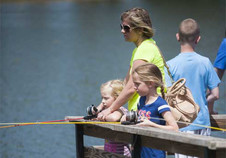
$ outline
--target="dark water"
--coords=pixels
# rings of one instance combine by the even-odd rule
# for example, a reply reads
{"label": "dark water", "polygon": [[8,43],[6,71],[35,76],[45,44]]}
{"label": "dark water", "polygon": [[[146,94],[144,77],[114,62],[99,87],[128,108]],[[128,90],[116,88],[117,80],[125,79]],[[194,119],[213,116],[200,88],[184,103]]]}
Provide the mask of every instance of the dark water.
{"label": "dark water", "polygon": [[[202,39],[197,47],[197,51],[201,54],[209,57],[213,63],[221,41],[224,36],[225,20],[225,0],[219,0],[181,1],[177,0],[165,3],[157,0],[149,1],[128,0],[70,1],[14,1],[9,2],[5,0],[1,1],[0,34],[1,45],[0,54],[0,122],[32,122],[64,119],[65,116],[78,116],[85,115],[86,107],[92,104],[98,104],[100,100],[99,87],[102,83],[114,78],[123,78],[128,70],[128,66],[134,45],[131,43],[126,43],[120,33],[119,25],[121,12],[135,6],[144,7],[150,11],[152,20],[156,33],[154,38],[158,44],[164,55],[167,60],[171,59],[179,53],[179,46],[175,38],[175,34],[177,30],[178,23],[185,18],[191,17],[195,19],[200,23]],[[7,158],[28,158],[26,157],[38,158],[42,157],[49,158],[75,157],[75,138],[73,125],[39,125],[0,129],[0,157]],[[226,113],[225,102],[226,98],[225,85],[225,75],[220,86],[220,98],[215,105],[215,109],[221,114]],[[86,137],[85,141],[85,145],[103,145],[103,140]],[[226,138],[225,133],[219,132],[213,135]]]}

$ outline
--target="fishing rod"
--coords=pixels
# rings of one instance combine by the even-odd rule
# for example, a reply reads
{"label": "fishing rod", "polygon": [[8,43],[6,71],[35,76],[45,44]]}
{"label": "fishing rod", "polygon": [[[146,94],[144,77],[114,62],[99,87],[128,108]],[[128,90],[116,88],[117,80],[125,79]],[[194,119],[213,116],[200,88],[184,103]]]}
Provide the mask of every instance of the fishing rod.
{"label": "fishing rod", "polygon": [[[141,123],[141,121],[133,122],[135,121],[129,122],[131,121],[115,122],[109,122],[95,121],[91,121],[75,122],[67,122],[70,121],[74,121],[84,119],[82,118],[75,118],[77,119],[73,119],[57,120],[52,121],[38,122],[30,122],[14,123],[0,123],[0,129],[2,128],[6,128],[22,126],[31,125],[38,125],[55,124],[113,124],[130,125],[134,125],[140,123]],[[175,121],[179,123],[184,123],[188,124],[202,127],[209,128],[216,130],[224,131],[225,133],[226,129],[216,127],[208,126],[197,124],[184,122],[180,121]],[[152,117],[152,119],[156,119],[165,121],[164,119]],[[66,122],[59,122],[61,121],[68,121]]]}
{"label": "fishing rod", "polygon": [[[30,122],[14,123],[0,123],[0,128],[5,128],[14,127],[30,125],[45,124],[103,124],[103,122],[99,122],[95,121],[91,122],[84,121],[86,122],[74,122],[72,123],[67,121],[73,121],[85,119],[83,120],[90,120],[97,117],[97,114],[98,110],[94,105],[87,107],[87,114],[89,115],[73,119],[56,120],[47,121],[39,122]],[[104,122],[104,124],[111,123],[117,123],[115,122]],[[65,122],[66,121],[68,122]]]}
{"label": "fishing rod", "polygon": [[[115,124],[130,125],[134,125],[139,123],[142,121],[135,121],[137,122],[131,121],[133,122],[128,121],[118,122],[107,122],[95,121],[91,121],[75,122],[67,122],[70,121],[74,121],[83,119],[84,117],[80,118],[73,119],[57,120],[52,121],[38,122],[30,122],[14,123],[0,123],[0,129],[2,128],[6,128],[22,126],[31,125],[36,125],[53,124]],[[215,130],[226,131],[226,129],[216,127],[208,126],[197,124],[184,122],[180,121],[175,121],[179,123],[184,123],[197,126],[208,128],[214,129]],[[152,117],[152,119],[156,119],[165,121],[164,119]],[[60,122],[62,121],[68,121],[66,122]]]}
{"label": "fishing rod", "polygon": [[[97,114],[98,110],[94,105],[90,105],[92,106],[87,107],[87,114],[89,115],[80,117],[79,118],[69,119],[68,118],[63,120],[55,120],[39,122],[29,122],[13,123],[0,123],[0,128],[6,128],[22,126],[30,125],[34,125],[49,124],[122,124],[119,122],[107,122],[93,121],[86,121],[89,120],[93,120],[92,119],[97,117]],[[78,120],[86,120],[81,122],[82,121],[76,122],[69,122],[72,121],[76,121]]]}
{"label": "fishing rod", "polygon": [[[93,105],[87,108],[87,116],[85,116],[73,119],[56,120],[40,122],[15,123],[0,123],[0,128],[5,128],[21,126],[29,125],[33,125],[50,124],[116,124],[129,125],[133,125],[143,122],[138,119],[138,115],[136,111],[129,111],[126,115],[126,121],[118,122],[107,122],[95,121],[91,121],[67,122],[69,121],[86,120],[90,120],[97,117],[97,112],[98,112],[97,108]],[[215,130],[226,131],[226,129],[215,127],[203,125],[191,123],[180,121],[175,121],[178,123],[187,124],[197,126],[214,129]],[[165,119],[161,118],[150,117],[153,119],[161,120],[165,121]]]}
{"label": "fishing rod", "polygon": [[122,124],[119,122],[108,122],[94,121],[90,121],[74,122],[69,122],[67,121],[72,121],[81,120],[81,118],[77,119],[70,119],[60,120],[61,121],[63,122],[58,122],[59,120],[53,121],[37,122],[29,122],[13,123],[0,123],[0,128],[5,128],[16,127],[20,126],[33,125],[45,125],[49,124],[47,125],[52,124]]}
{"label": "fishing rod", "polygon": [[[63,120],[55,120],[40,122],[34,122],[20,123],[0,123],[0,128],[5,128],[14,127],[23,126],[30,125],[41,124],[45,124],[50,123],[48,124],[53,123],[67,121],[66,119]],[[73,121],[79,120],[85,118],[83,117],[79,118],[68,120],[70,121],[72,121],[75,120]],[[2,126],[3,125],[5,126]]]}

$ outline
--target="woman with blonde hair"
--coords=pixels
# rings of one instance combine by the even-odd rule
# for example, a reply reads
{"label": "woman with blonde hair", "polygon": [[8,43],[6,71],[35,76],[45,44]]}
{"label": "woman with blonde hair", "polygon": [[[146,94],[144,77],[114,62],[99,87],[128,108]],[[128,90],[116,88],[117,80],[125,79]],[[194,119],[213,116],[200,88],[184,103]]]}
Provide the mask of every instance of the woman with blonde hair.
{"label": "woman with blonde hair", "polygon": [[[131,73],[134,69],[140,65],[147,63],[152,63],[158,66],[164,78],[164,64],[159,50],[155,42],[152,38],[154,34],[153,28],[152,27],[152,23],[148,11],[142,8],[133,8],[126,11],[121,14],[121,21],[120,28],[121,26],[121,31],[126,41],[134,43],[136,47],[133,51],[132,56],[130,63],[129,69],[124,81],[126,85],[116,100],[112,104],[110,107],[98,114],[98,120],[104,120],[110,114],[128,102],[128,110],[137,110],[137,104],[139,100],[139,96],[135,90],[133,84],[132,80]],[[160,90],[157,91],[160,93]]]}

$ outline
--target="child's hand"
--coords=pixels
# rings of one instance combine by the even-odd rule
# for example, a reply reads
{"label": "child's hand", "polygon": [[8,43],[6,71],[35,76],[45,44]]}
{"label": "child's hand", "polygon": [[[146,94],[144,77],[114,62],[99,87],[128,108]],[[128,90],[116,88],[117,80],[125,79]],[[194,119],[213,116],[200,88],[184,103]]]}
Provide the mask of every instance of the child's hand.
{"label": "child's hand", "polygon": [[98,119],[96,118],[92,118],[91,121],[98,121]]}
{"label": "child's hand", "polygon": [[140,119],[141,123],[136,124],[139,126],[153,126],[154,124],[154,123],[146,118],[142,118]]}
{"label": "child's hand", "polygon": [[110,114],[112,113],[110,108],[106,108],[108,109],[105,109],[99,113],[98,112],[97,119],[101,121],[105,121],[106,117]]}
{"label": "child's hand", "polygon": [[127,121],[126,120],[126,115],[123,115],[120,121],[121,122]]}

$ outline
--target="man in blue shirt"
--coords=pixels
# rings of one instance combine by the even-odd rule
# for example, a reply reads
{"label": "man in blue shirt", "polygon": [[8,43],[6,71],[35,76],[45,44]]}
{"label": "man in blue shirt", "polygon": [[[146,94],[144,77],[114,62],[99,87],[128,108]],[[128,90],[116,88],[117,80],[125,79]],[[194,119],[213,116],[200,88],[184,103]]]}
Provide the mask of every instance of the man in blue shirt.
{"label": "man in blue shirt", "polygon": [[[215,70],[216,71],[218,76],[220,79],[221,80],[222,80],[224,73],[224,72],[226,68],[226,30],[225,33],[225,37],[222,41],[217,54],[214,64]],[[210,102],[209,105],[209,110],[210,114],[218,114],[218,112],[214,111],[214,102]]]}
{"label": "man in blue shirt", "polygon": [[214,65],[216,71],[220,79],[222,79],[222,78],[224,74],[224,72],[226,68],[226,29],[225,32],[225,37],[222,41],[218,51],[217,56],[215,60]]}

